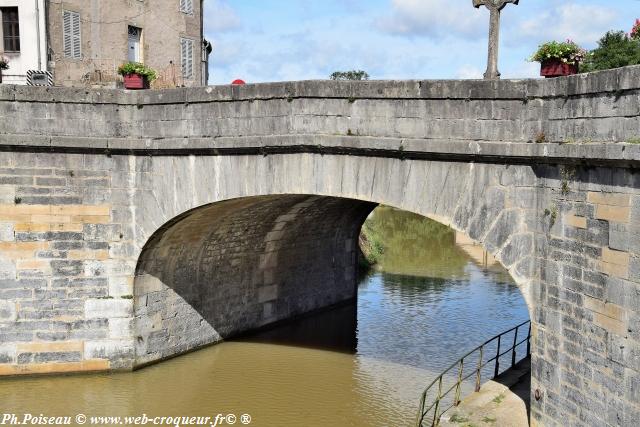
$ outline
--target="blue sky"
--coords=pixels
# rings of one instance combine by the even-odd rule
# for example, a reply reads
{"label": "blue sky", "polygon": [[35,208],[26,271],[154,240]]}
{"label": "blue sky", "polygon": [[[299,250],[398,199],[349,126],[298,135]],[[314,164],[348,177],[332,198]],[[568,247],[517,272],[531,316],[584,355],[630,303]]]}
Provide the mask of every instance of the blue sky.
{"label": "blue sky", "polygon": [[[214,45],[211,64],[210,84],[226,84],[237,78],[252,82],[325,79],[335,70],[363,69],[374,79],[481,78],[486,66],[487,37],[489,14],[485,8],[474,9],[470,0],[205,0],[205,35]],[[636,18],[640,18],[640,0],[520,0],[519,6],[507,5],[502,15],[500,70],[504,78],[537,77],[539,66],[526,61],[540,43],[552,39],[572,39],[587,48],[593,48],[600,37],[609,29],[630,30]]]}

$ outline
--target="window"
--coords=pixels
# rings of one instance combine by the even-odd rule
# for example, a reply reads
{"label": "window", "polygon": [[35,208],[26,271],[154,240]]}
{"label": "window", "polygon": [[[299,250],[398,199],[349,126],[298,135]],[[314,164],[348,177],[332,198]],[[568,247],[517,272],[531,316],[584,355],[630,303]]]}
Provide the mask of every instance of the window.
{"label": "window", "polygon": [[193,14],[193,0],[180,0],[180,10],[182,13],[189,14]]}
{"label": "window", "polygon": [[128,60],[134,62],[141,62],[141,48],[140,50],[142,29],[137,27],[132,26],[128,26]]}
{"label": "window", "polygon": [[63,35],[64,55],[66,58],[81,59],[81,36],[80,17],[79,13],[70,11],[63,11]]}
{"label": "window", "polygon": [[0,10],[2,17],[2,31],[4,43],[4,52],[20,52],[20,45],[19,22],[18,7],[2,7]]}
{"label": "window", "polygon": [[181,38],[181,53],[182,73],[184,79],[192,79],[194,70],[193,69],[193,53],[194,41],[190,39],[185,38]]}

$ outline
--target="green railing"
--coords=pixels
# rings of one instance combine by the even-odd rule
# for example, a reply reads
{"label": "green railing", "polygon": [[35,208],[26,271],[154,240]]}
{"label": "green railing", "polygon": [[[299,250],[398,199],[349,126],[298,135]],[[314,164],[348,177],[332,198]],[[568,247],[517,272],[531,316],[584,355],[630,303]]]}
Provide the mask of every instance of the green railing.
{"label": "green railing", "polygon": [[[460,404],[463,385],[465,381],[474,377],[475,393],[480,390],[483,369],[488,367],[490,363],[495,362],[490,380],[500,375],[500,358],[511,353],[510,367],[515,366],[517,362],[530,356],[531,321],[526,321],[490,339],[466,354],[447,369],[426,388],[421,397],[420,408],[417,419],[417,427],[438,426],[442,415],[450,409]],[[470,373],[464,374],[465,360],[476,357],[476,363],[471,362],[474,366]],[[513,333],[511,346],[503,352],[501,347],[505,337],[510,339]],[[526,343],[526,352],[524,356],[518,359],[517,351],[518,347]],[[449,373],[454,385],[443,391],[445,379]],[[519,331],[528,326],[527,337],[518,341]],[[485,361],[484,357],[488,351],[495,352],[494,356]],[[432,403],[426,407],[428,397]],[[452,400],[450,393],[454,392]],[[432,393],[434,398],[429,398]]]}

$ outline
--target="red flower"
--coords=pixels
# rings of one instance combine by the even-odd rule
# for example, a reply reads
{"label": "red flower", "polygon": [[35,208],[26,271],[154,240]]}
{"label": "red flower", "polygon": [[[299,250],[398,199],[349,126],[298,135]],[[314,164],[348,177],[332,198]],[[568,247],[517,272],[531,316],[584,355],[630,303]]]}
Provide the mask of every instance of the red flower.
{"label": "red flower", "polygon": [[632,29],[630,34],[632,38],[636,39],[640,39],[640,19],[636,19],[635,23]]}

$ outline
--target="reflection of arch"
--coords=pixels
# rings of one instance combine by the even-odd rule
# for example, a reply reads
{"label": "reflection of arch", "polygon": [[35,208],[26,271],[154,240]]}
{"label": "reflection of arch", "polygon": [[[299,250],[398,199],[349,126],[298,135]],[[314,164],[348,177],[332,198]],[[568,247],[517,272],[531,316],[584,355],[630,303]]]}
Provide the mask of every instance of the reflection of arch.
{"label": "reflection of arch", "polygon": [[[140,250],[134,290],[135,302],[136,365],[147,363],[216,341],[222,338],[355,296],[356,245],[360,224],[377,203],[381,203],[430,217],[464,232],[480,242],[510,270],[530,307],[528,288],[531,278],[533,244],[526,226],[526,211],[512,207],[517,194],[502,181],[509,183],[533,173],[529,167],[365,158],[325,155],[295,154],[278,156],[159,158],[145,159],[144,169],[167,171],[162,175],[140,173],[141,189],[135,193],[136,217],[145,219],[138,224],[137,239]],[[192,185],[193,192],[180,191],[181,185]]]}

